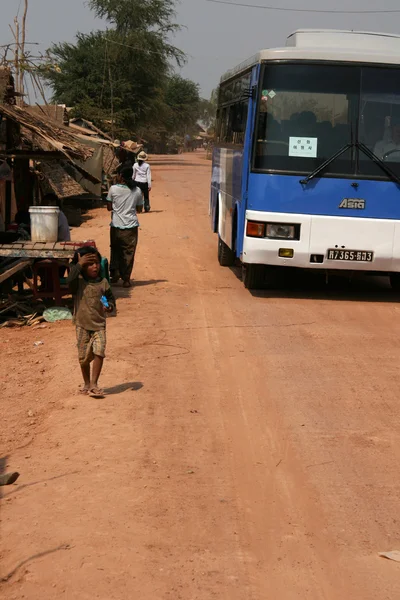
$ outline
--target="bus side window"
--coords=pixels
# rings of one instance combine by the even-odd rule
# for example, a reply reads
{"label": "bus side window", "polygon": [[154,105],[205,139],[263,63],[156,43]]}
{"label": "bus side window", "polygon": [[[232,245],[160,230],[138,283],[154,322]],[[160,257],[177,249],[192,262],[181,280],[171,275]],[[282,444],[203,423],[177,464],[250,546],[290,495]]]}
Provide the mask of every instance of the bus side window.
{"label": "bus side window", "polygon": [[232,142],[239,144],[243,144],[245,135],[247,119],[248,109],[248,102],[241,102],[234,105],[234,109],[232,127],[233,137]]}
{"label": "bus side window", "polygon": [[220,109],[218,109],[216,115],[215,135],[217,140],[220,141],[221,141],[221,113]]}
{"label": "bus side window", "polygon": [[249,72],[240,78],[222,85],[219,90],[219,104],[224,106],[219,108],[217,115],[217,123],[216,130],[217,140],[221,143],[244,145],[244,141],[247,121],[250,92],[251,73]]}
{"label": "bus side window", "polygon": [[229,123],[228,124],[229,113],[227,108],[223,108],[221,114],[221,121],[220,138],[221,142],[228,142],[228,137],[229,137],[228,133]]}

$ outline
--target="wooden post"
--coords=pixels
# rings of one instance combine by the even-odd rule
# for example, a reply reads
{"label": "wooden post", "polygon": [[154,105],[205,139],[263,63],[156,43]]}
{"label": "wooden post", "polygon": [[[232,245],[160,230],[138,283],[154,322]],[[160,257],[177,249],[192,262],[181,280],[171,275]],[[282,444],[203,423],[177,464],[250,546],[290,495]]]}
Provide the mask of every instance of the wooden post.
{"label": "wooden post", "polygon": [[[5,210],[5,222],[6,228],[11,222],[11,218],[12,196],[12,181],[6,181],[6,187]],[[12,146],[12,125],[11,121],[7,117],[6,122],[6,151],[10,150]],[[7,162],[12,170],[12,159],[8,158]]]}
{"label": "wooden post", "polygon": [[19,60],[20,58],[20,44],[19,46],[20,39],[20,35],[19,22],[16,16],[14,20],[15,28],[14,36],[15,38],[14,65],[15,69],[15,75],[16,91],[19,92],[20,70]]}

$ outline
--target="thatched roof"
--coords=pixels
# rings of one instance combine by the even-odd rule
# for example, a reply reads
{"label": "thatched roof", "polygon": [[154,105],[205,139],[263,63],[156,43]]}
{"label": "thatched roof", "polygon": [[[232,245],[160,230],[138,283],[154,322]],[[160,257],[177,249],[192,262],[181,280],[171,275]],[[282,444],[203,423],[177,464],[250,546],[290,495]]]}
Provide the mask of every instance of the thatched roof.
{"label": "thatched roof", "polygon": [[53,192],[61,199],[63,199],[88,195],[88,192],[66,172],[62,165],[56,162],[49,162],[43,161],[37,167],[37,169],[43,176],[47,185],[50,189]]}
{"label": "thatched roof", "polygon": [[63,105],[52,104],[50,105],[37,105],[23,106],[27,111],[43,119],[50,119],[56,122],[61,125],[68,125],[68,117],[66,107]]}
{"label": "thatched roof", "polygon": [[104,147],[103,162],[103,169],[106,175],[110,175],[116,172],[116,170],[119,164],[119,161],[115,154],[114,148],[112,146]]}
{"label": "thatched roof", "polygon": [[41,118],[23,109],[16,106],[6,105],[0,105],[0,113],[8,118],[12,121],[22,126],[46,142],[51,148],[59,151],[65,155],[69,160],[74,159],[84,161],[91,157],[94,154],[92,149],[80,143],[78,138],[69,131],[67,127],[60,126],[56,122],[46,118]]}
{"label": "thatched roof", "polygon": [[92,130],[85,127],[82,127],[72,122],[70,122],[68,126],[70,130],[77,134],[84,135],[88,137],[97,137],[98,135],[97,133]]}
{"label": "thatched roof", "polygon": [[83,129],[87,130],[87,134],[90,135],[92,131],[92,133],[98,134],[98,136],[113,142],[113,139],[106,133],[94,125],[92,122],[82,118],[74,118],[69,120],[70,126],[74,125]]}

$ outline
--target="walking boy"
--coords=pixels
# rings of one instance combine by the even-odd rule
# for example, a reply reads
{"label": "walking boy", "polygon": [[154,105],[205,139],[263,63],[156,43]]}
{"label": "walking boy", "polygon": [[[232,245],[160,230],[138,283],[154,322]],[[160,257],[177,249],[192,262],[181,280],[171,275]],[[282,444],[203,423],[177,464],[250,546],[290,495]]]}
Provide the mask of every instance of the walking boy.
{"label": "walking boy", "polygon": [[137,158],[138,162],[134,164],[133,169],[133,179],[137,184],[138,187],[142,190],[144,198],[144,208],[145,212],[150,212],[150,197],[149,197],[152,186],[152,181],[151,168],[147,161],[149,156],[144,152],[140,152]]}
{"label": "walking boy", "polygon": [[[84,386],[81,393],[99,397],[104,395],[98,384],[104,361],[106,348],[106,312],[111,312],[115,306],[115,300],[108,281],[100,276],[101,255],[94,247],[85,247],[78,250],[75,255],[68,279],[69,288],[74,297],[74,322],[76,329],[79,360],[84,381]],[[92,373],[90,366],[93,361]]]}

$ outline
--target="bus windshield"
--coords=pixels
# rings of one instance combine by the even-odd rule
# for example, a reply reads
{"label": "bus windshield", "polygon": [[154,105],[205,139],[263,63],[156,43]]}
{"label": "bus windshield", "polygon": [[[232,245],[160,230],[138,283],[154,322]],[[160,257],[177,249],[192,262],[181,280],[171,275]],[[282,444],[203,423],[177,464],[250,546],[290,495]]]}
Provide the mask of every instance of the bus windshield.
{"label": "bus windshield", "polygon": [[322,175],[337,175],[387,179],[385,172],[369,157],[354,146],[356,141],[364,144],[395,173],[400,177],[400,70],[396,68],[349,65],[297,64],[266,64],[263,69],[256,129],[254,169],[271,172],[310,173],[348,144],[353,146],[331,163]]}

